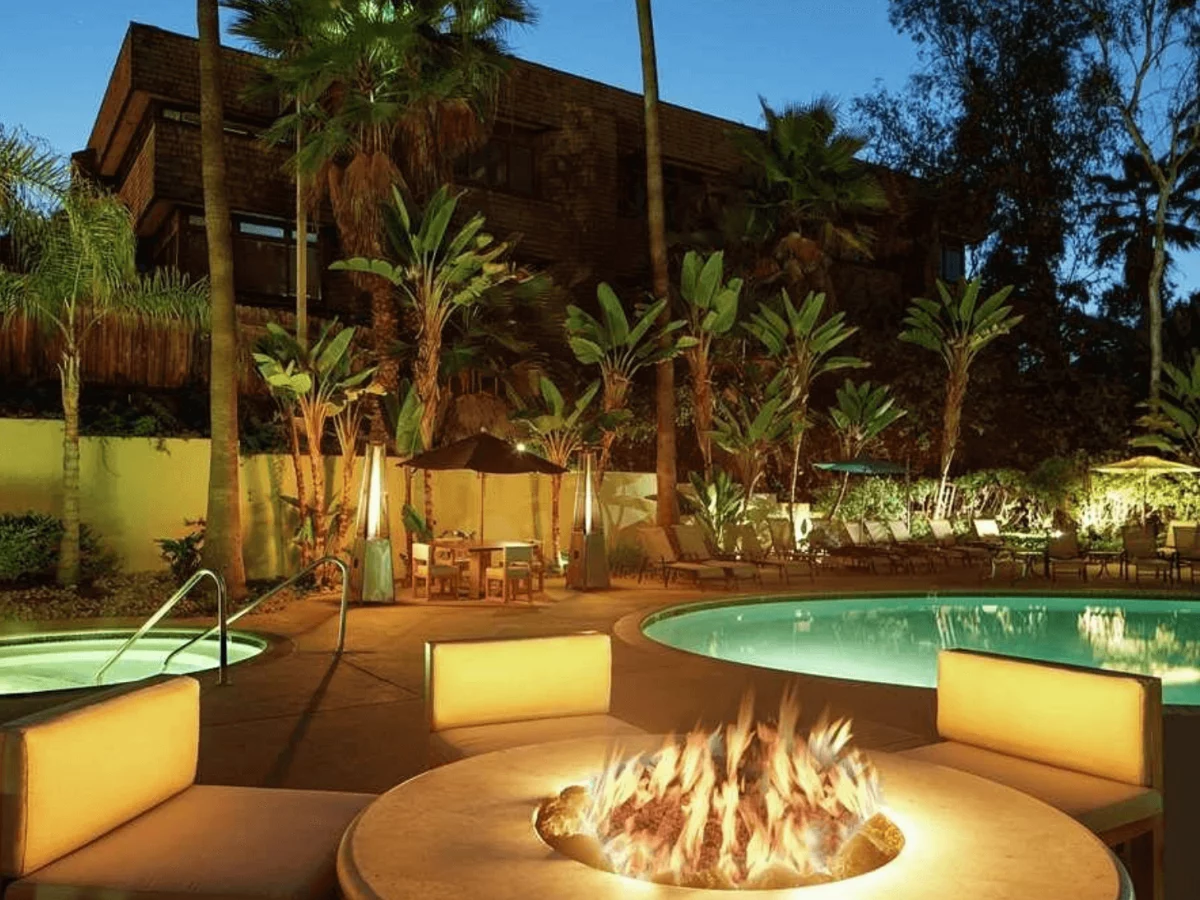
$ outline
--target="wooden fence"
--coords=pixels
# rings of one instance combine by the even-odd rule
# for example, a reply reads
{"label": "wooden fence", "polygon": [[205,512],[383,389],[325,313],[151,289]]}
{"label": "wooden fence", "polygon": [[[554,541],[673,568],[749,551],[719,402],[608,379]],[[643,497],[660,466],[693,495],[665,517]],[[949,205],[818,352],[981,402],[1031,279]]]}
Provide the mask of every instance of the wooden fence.
{"label": "wooden fence", "polygon": [[[86,338],[82,366],[84,383],[152,388],[174,388],[207,384],[209,373],[209,337],[204,331],[184,325],[141,322],[112,316],[98,324]],[[57,380],[62,338],[19,316],[0,326],[0,379],[33,382]],[[290,331],[295,327],[295,314],[290,310],[239,306],[239,389],[244,393],[259,393],[265,389],[254,368],[251,352],[271,321]],[[310,318],[310,329],[316,331],[324,320]]]}

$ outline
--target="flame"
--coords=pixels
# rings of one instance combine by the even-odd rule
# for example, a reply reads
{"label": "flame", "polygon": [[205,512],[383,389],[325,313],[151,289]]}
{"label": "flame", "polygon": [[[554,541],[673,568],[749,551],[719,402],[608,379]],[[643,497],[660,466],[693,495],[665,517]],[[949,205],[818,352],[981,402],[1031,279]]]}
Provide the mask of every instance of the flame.
{"label": "flame", "polygon": [[636,878],[677,884],[750,887],[781,872],[800,880],[826,880],[837,853],[881,807],[877,770],[860,752],[850,747],[851,727],[848,720],[820,721],[806,740],[798,733],[799,705],[793,693],[785,694],[776,726],[753,722],[753,697],[744,698],[736,722],[709,732],[694,730],[680,739],[671,735],[657,753],[628,760],[614,757],[590,788],[579,831],[597,837],[613,871]]}

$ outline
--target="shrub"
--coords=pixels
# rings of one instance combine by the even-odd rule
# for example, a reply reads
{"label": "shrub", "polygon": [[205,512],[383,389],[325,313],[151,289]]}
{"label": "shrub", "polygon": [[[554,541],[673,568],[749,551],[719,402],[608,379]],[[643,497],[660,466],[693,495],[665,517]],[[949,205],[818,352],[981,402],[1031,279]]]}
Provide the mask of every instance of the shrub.
{"label": "shrub", "polygon": [[611,574],[621,576],[635,574],[640,571],[645,559],[645,554],[639,542],[635,540],[621,540],[608,550],[608,563]]}
{"label": "shrub", "polygon": [[[0,514],[0,583],[23,583],[51,581],[54,577],[63,530],[62,520],[45,514],[28,512],[20,514]],[[86,524],[81,526],[80,541],[82,581],[89,582],[117,571],[117,556],[103,546],[96,534]]]}
{"label": "shrub", "polygon": [[168,563],[172,576],[177,584],[181,584],[200,568],[202,548],[206,531],[204,518],[195,520],[185,520],[185,524],[193,529],[179,539],[165,538],[156,540],[155,543],[159,545],[161,558]]}

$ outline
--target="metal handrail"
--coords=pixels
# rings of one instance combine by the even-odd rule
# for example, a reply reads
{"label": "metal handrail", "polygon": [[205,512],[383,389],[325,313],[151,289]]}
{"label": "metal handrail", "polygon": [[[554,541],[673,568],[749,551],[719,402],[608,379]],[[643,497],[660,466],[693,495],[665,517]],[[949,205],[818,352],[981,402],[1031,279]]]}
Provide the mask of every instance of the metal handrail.
{"label": "metal handrail", "polygon": [[[255,609],[262,603],[322,565],[331,563],[338,567],[342,576],[342,587],[338,636],[335,655],[339,655],[343,652],[348,608],[349,588],[349,569],[343,560],[335,556],[325,556],[315,561],[294,575],[277,585],[225,619],[224,624],[226,628]],[[217,630],[217,625],[181,645],[166,656],[160,671],[165,671],[174,657],[186,649],[209,637]]]}
{"label": "metal handrail", "polygon": [[214,581],[217,591],[217,625],[212,629],[220,632],[219,662],[218,682],[224,684],[227,665],[228,638],[225,615],[226,599],[226,586],[222,577],[218,572],[210,569],[201,569],[196,572],[146,620],[140,628],[104,663],[95,676],[95,683],[100,684],[103,676],[128,650],[163,618],[202,580],[207,577]]}

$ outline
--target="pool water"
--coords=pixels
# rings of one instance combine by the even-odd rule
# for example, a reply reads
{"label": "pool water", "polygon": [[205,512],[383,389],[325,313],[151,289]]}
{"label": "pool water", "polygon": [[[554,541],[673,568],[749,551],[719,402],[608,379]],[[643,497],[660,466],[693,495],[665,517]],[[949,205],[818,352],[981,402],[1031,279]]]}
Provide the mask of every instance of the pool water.
{"label": "pool water", "polygon": [[[97,672],[133,632],[103,631],[25,636],[0,640],[0,695],[50,691],[95,686]],[[108,685],[134,681],[160,674],[166,656],[198,634],[200,630],[174,630],[155,632],[137,641],[104,676],[102,684]],[[214,669],[218,664],[218,643],[215,637],[197,643],[171,660],[167,673],[178,674]],[[268,646],[265,640],[243,632],[229,632],[228,663],[233,664],[260,654]]]}
{"label": "pool water", "polygon": [[922,597],[859,598],[765,601],[696,608],[677,607],[652,616],[642,628],[647,637],[672,647],[723,660],[787,671],[862,681],[929,687],[936,685],[936,655],[942,648],[967,648],[1029,658],[1152,675],[1163,679],[1164,703],[1200,706],[1200,601],[1084,597],[990,596],[930,596]]}

